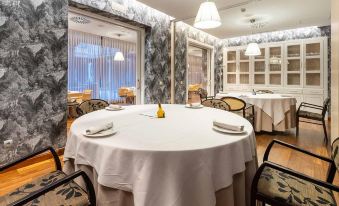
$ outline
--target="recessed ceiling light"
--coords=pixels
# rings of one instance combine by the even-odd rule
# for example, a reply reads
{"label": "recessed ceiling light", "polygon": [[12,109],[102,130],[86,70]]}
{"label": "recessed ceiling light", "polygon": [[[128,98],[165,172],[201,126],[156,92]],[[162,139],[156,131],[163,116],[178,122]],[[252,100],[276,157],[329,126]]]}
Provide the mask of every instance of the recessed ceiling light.
{"label": "recessed ceiling light", "polygon": [[83,24],[87,24],[91,22],[90,20],[85,17],[81,16],[74,16],[70,18],[70,20],[76,23]]}

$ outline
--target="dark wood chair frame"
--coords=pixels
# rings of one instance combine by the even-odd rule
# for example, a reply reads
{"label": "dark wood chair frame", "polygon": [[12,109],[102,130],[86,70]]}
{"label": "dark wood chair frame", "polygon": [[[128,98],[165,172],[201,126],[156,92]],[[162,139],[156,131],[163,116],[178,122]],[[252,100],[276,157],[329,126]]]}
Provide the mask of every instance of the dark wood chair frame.
{"label": "dark wood chair frame", "polygon": [[[79,170],[57,181],[56,181],[51,184],[31,193],[28,195],[18,200],[11,204],[11,206],[20,206],[29,203],[29,202],[62,185],[71,181],[80,176],[82,177],[86,185],[88,198],[89,202],[91,206],[95,206],[96,202],[95,191],[91,182],[91,181],[85,172]],[[25,156],[19,159],[0,167],[0,173],[18,164],[38,155],[48,151],[52,154],[55,164],[56,170],[57,170],[61,171],[62,169],[60,160],[57,154],[53,148],[52,147],[49,147],[42,149],[31,154]]]}
{"label": "dark wood chair frame", "polygon": [[239,98],[229,96],[227,97],[222,97],[221,100],[224,101],[224,99],[228,98],[229,99],[235,99],[241,101],[244,105],[244,107],[236,110],[231,108],[230,106],[230,111],[241,111],[241,109],[243,114],[242,114],[245,119],[246,117],[246,110],[251,109],[252,115],[248,116],[248,118],[252,120],[252,124],[254,127],[255,123],[255,114],[254,105],[246,103],[245,101]]}
{"label": "dark wood chair frame", "polygon": [[[334,162],[332,159],[315,154],[308,151],[287,143],[277,140],[273,140],[268,146],[264,154],[263,161],[264,163],[260,166],[255,175],[252,182],[251,191],[251,206],[256,206],[256,200],[261,201],[264,206],[266,202],[271,205],[286,206],[286,203],[283,203],[271,198],[264,195],[265,194],[258,193],[257,188],[260,176],[263,171],[265,167],[268,167],[282,172],[287,174],[301,179],[334,191],[339,192],[339,187],[332,184],[336,173],[336,167]],[[268,161],[269,154],[274,144],[278,144],[285,147],[289,148],[313,157],[326,162],[329,163],[329,168],[327,172],[327,177],[326,181],[322,181],[308,176],[277,164],[272,162]]]}
{"label": "dark wood chair frame", "polygon": [[197,91],[197,94],[199,94],[201,102],[201,104],[204,100],[208,100],[215,99],[215,96],[208,96],[208,95],[205,97],[202,96],[201,91],[201,90],[205,90],[203,88],[199,88]]}
{"label": "dark wood chair frame", "polygon": [[[328,98],[324,101],[324,105],[322,106],[304,102],[302,102],[298,108],[296,115],[296,136],[300,135],[299,134],[299,122],[304,122],[313,124],[322,125],[323,127],[325,138],[326,143],[328,140],[327,130],[326,128],[325,119],[328,108],[328,106],[330,99]],[[318,118],[306,117],[301,117],[300,118],[299,113],[302,107],[309,108],[310,108],[323,111],[322,112],[321,115],[322,115],[322,119],[320,121]],[[309,119],[315,121],[319,121],[322,123],[307,121],[303,120],[299,120],[299,118]]]}

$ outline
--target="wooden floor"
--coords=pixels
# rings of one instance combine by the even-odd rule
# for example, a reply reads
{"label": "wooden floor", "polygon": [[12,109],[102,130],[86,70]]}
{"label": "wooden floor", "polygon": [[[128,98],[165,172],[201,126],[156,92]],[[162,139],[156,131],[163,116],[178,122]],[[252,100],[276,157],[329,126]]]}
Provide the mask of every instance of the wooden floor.
{"label": "wooden floor", "polygon": [[[300,124],[300,135],[297,139],[295,136],[294,129],[286,133],[278,133],[276,134],[264,133],[256,135],[257,143],[258,158],[259,162],[262,162],[263,153],[272,139],[278,139],[301,147],[318,154],[329,157],[328,149],[325,145],[323,139],[323,131],[321,126],[303,123]],[[325,180],[326,173],[328,166],[327,164],[321,161],[281,147],[277,147],[272,149],[270,160],[274,161],[278,163],[306,174],[320,179]],[[33,179],[54,170],[54,165],[53,160],[47,159],[30,165],[26,165],[20,168],[0,173],[0,195],[5,194],[19,186],[31,181]],[[335,184],[339,185],[339,178],[336,176]],[[68,128],[70,127],[71,121],[68,121]]]}

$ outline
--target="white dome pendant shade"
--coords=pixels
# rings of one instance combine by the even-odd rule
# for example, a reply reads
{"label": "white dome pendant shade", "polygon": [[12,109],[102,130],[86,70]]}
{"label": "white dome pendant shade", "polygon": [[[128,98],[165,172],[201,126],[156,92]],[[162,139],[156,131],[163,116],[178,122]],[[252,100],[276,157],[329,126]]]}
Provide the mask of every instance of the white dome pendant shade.
{"label": "white dome pendant shade", "polygon": [[209,29],[219,27],[221,24],[221,22],[219,14],[216,6],[214,2],[210,1],[206,1],[201,4],[196,17],[195,20],[194,27],[201,29]]}
{"label": "white dome pendant shade", "polygon": [[119,52],[116,52],[114,57],[114,61],[124,61],[125,60],[122,52],[121,51],[117,51]]}
{"label": "white dome pendant shade", "polygon": [[250,43],[250,45],[249,43],[245,52],[245,55],[248,56],[256,56],[261,55],[261,51],[257,43]]}

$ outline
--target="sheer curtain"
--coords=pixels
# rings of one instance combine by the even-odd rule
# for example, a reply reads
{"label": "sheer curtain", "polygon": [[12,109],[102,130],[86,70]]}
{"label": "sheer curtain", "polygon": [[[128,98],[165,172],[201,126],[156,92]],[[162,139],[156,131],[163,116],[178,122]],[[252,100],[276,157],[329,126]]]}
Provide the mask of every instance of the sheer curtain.
{"label": "sheer curtain", "polygon": [[[118,95],[118,89],[121,87],[136,87],[136,45],[137,44],[111,38],[103,37],[78,31],[70,30],[69,33],[69,45],[68,50],[69,54],[68,81],[68,89],[72,91],[82,91],[88,89],[92,90],[92,98],[104,99],[110,102],[115,101],[120,101],[120,97]],[[123,61],[114,61],[115,53],[119,51],[123,53],[125,60]]]}
{"label": "sheer curtain", "polygon": [[199,84],[204,88],[206,89],[207,85],[207,55],[203,52],[201,58],[200,56],[188,55],[188,62],[189,66],[188,73],[188,84],[190,85]]}

